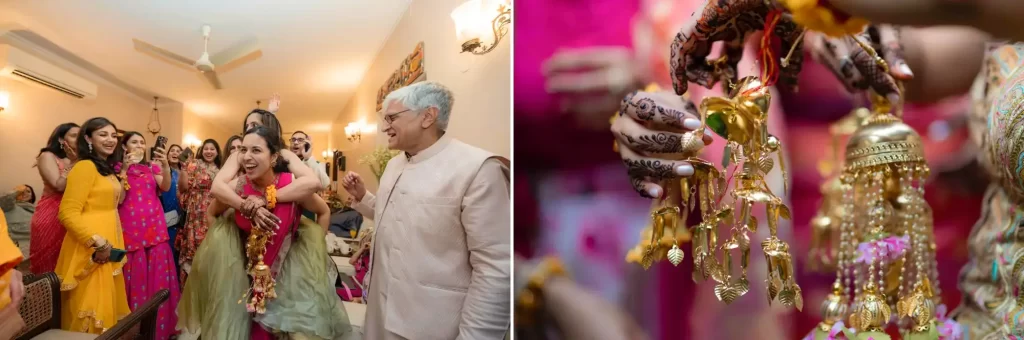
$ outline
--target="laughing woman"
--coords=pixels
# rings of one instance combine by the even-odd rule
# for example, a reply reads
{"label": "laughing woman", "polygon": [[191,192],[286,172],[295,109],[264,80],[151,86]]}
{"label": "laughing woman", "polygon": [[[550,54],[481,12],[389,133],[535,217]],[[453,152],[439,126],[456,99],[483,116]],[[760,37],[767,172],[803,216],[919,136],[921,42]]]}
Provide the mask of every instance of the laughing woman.
{"label": "laughing woman", "polygon": [[30,247],[30,268],[32,273],[39,274],[54,271],[56,265],[61,243],[66,233],[65,229],[57,218],[57,214],[67,182],[68,171],[73,163],[77,159],[74,146],[78,137],[80,128],[76,123],[66,123],[58,126],[49,137],[46,147],[42,149],[37,157],[37,167],[44,182],[44,189],[31,220],[30,244],[35,246]]}
{"label": "laughing woman", "polygon": [[168,339],[173,335],[176,322],[175,310],[179,297],[179,285],[173,263],[173,253],[168,243],[169,239],[166,222],[158,193],[170,190],[171,179],[165,153],[162,148],[155,149],[153,162],[145,160],[146,142],[140,132],[127,132],[115,153],[114,166],[125,190],[125,198],[119,209],[119,217],[123,224],[125,249],[127,253],[127,260],[124,266],[126,289],[129,304],[132,310],[140,307],[159,290],[168,289],[171,297],[158,309],[157,320],[156,339]]}
{"label": "laughing woman", "polygon": [[183,150],[178,144],[172,144],[168,149],[167,156],[171,179],[170,190],[160,193],[161,201],[168,229],[168,242],[172,249],[173,260],[176,272],[180,269],[178,265],[179,253],[179,249],[175,244],[176,236],[183,225],[185,221],[184,210],[182,210],[178,195],[179,191],[178,184],[182,167],[181,155]]}
{"label": "laughing woman", "polygon": [[232,135],[225,144],[223,153],[224,157],[229,157],[232,155],[240,148],[242,143],[241,136],[237,135]]}
{"label": "laughing woman", "polygon": [[108,162],[117,145],[116,127],[106,118],[92,118],[82,126],[77,142],[80,158],[68,175],[67,186],[59,210],[59,219],[68,231],[61,246],[55,271],[61,281],[62,300],[61,307],[61,328],[65,330],[98,334],[114,326],[117,321],[130,313],[122,270],[123,263],[109,261],[112,248],[124,249],[123,233],[117,210],[118,205],[124,198],[122,186]]}
{"label": "laughing woman", "polygon": [[195,252],[205,237],[208,227],[206,212],[212,201],[211,188],[213,180],[222,165],[219,144],[214,139],[208,139],[203,142],[196,158],[187,162],[183,167],[179,180],[180,198],[187,215],[184,227],[176,240],[176,244],[180,254],[179,262],[181,267],[181,281],[185,282],[190,271]]}
{"label": "laughing woman", "polygon": [[[310,195],[314,195],[322,189],[320,181],[311,168],[307,166],[295,154],[288,150],[281,150],[280,155],[289,165],[287,170],[294,175],[295,180],[292,185],[278,193],[278,200],[282,202],[296,202]],[[212,193],[216,199],[237,210],[242,206],[244,199],[235,192],[229,183],[238,177],[242,170],[237,159],[237,152],[228,157],[224,164],[223,171],[219,172],[214,180]],[[279,135],[281,134],[281,126],[275,115],[270,111],[259,109],[254,109],[247,115],[242,129],[243,133],[254,127],[262,126]],[[272,225],[277,224],[266,209],[262,209],[256,220],[258,224]]]}
{"label": "laughing woman", "polygon": [[[221,216],[211,225],[206,238],[196,254],[191,276],[186,284],[178,312],[181,319],[179,326],[193,332],[200,329],[203,338],[226,339],[271,339],[282,336],[303,339],[345,339],[353,336],[347,315],[333,286],[324,236],[329,222],[329,208],[319,196],[307,195],[296,202],[278,201],[276,193],[295,184],[293,175],[287,172],[290,164],[281,156],[283,146],[280,131],[260,126],[248,131],[243,138],[243,144],[235,155],[244,174],[231,182],[235,194],[246,197],[246,203],[234,214],[225,214],[229,206],[216,200],[208,211],[211,218]],[[253,300],[254,291],[258,296],[267,281],[275,283],[276,297],[266,296],[265,305]],[[318,213],[318,225],[300,217],[301,208]],[[267,225],[254,222],[263,210],[278,224]],[[240,304],[237,297],[245,295],[244,301]],[[249,201],[259,201],[265,204],[254,204]],[[261,234],[267,238],[259,242]]]}

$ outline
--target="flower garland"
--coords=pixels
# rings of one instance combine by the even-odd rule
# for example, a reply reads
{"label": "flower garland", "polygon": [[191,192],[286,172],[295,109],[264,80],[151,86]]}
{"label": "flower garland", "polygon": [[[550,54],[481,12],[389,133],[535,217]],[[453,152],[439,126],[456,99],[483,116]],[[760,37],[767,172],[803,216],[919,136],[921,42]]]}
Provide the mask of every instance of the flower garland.
{"label": "flower garland", "polygon": [[858,245],[858,249],[859,257],[854,261],[857,263],[869,264],[878,260],[891,261],[896,261],[902,258],[909,246],[910,241],[908,235],[902,236],[891,236],[873,241],[863,242]]}
{"label": "flower garland", "polygon": [[832,37],[841,37],[847,35],[852,35],[861,33],[867,26],[869,22],[862,18],[854,17],[839,10],[833,6],[826,0],[779,0],[789,11],[792,15],[793,21],[809,30],[821,32]]}

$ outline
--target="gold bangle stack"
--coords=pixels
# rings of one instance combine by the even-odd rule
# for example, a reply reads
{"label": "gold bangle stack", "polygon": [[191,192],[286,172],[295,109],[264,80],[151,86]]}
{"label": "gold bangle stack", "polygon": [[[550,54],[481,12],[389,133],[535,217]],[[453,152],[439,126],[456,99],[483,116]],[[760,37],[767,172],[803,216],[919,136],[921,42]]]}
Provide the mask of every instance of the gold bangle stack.
{"label": "gold bangle stack", "polygon": [[548,256],[541,261],[530,275],[526,286],[516,300],[515,309],[516,320],[517,326],[525,326],[534,325],[537,321],[536,315],[543,305],[543,289],[546,283],[550,278],[559,276],[564,277],[568,276],[563,263],[556,257],[552,256]]}

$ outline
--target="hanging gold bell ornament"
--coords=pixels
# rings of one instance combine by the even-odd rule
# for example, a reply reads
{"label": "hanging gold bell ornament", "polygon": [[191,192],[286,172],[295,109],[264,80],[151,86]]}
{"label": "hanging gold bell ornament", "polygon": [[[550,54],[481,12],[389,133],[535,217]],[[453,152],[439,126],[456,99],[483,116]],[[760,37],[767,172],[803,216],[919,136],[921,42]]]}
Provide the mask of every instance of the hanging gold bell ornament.
{"label": "hanging gold bell ornament", "polygon": [[811,231],[811,243],[807,258],[809,270],[817,272],[834,272],[836,268],[839,249],[840,235],[839,231],[841,222],[848,212],[844,210],[845,206],[842,202],[843,194],[841,175],[843,164],[843,150],[841,144],[842,139],[853,134],[865,119],[870,116],[871,111],[865,108],[861,108],[853,111],[845,117],[830,126],[831,143],[830,154],[819,162],[818,169],[821,176],[826,179],[820,189],[823,198],[816,214],[810,221]]}
{"label": "hanging gold bell ornament", "polygon": [[824,339],[820,331],[835,324],[836,301],[842,301],[850,312],[849,325],[858,333],[847,336],[858,339],[888,339],[884,332],[891,320],[892,311],[896,310],[896,323],[905,339],[938,339],[934,317],[936,296],[932,289],[932,283],[937,282],[931,212],[924,198],[923,186],[929,170],[926,165],[920,136],[891,112],[889,104],[879,96],[873,96],[874,110],[853,133],[846,146],[845,165],[841,178],[843,214],[839,228],[839,248],[834,291],[824,302],[824,320],[815,331],[817,339]]}

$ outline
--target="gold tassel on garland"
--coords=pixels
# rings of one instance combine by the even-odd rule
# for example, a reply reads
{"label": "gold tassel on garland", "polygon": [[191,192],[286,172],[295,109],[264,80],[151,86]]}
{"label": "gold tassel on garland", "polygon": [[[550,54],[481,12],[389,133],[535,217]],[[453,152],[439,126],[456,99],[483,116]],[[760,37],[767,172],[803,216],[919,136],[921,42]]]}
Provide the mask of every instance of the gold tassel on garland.
{"label": "gold tassel on garland", "polygon": [[[768,268],[766,283],[770,303],[776,300],[787,306],[800,310],[803,306],[802,291],[793,278],[795,270],[788,244],[777,237],[779,218],[790,219],[790,210],[767,186],[765,176],[777,166],[788,181],[780,140],[768,133],[767,120],[771,97],[769,89],[778,78],[779,64],[771,47],[774,27],[781,17],[780,11],[769,15],[761,42],[763,69],[760,77],[747,77],[732,85],[729,97],[706,97],[700,104],[702,127],[684,134],[682,141],[682,153],[657,157],[688,161],[695,168],[694,175],[685,178],[669,180],[660,184],[667,190],[664,197],[655,201],[652,210],[652,225],[641,233],[641,242],[627,254],[627,261],[640,263],[646,270],[656,261],[667,258],[676,266],[685,258],[678,243],[692,237],[693,279],[698,282],[711,278],[716,282],[715,296],[727,304],[748,293],[750,284],[747,275],[750,258],[750,235],[757,231],[758,221],[752,214],[755,204],[765,206],[770,236],[761,242]],[[699,158],[705,126],[728,141],[722,165],[727,171],[731,165],[736,182],[734,186],[714,164]],[[686,216],[699,205],[702,221],[687,232]],[[729,236],[719,244],[719,227],[729,228]],[[708,63],[718,66],[729,61],[724,57]],[[737,254],[740,271],[735,273],[732,265]]]}
{"label": "gold tassel on garland", "polygon": [[[266,302],[277,297],[275,287],[276,283],[269,266],[263,262],[266,251],[266,245],[275,232],[267,231],[252,227],[246,246],[246,253],[248,261],[247,270],[252,279],[252,284],[240,303],[247,300],[246,307],[250,313],[262,314],[266,313]],[[276,185],[270,185],[265,190],[265,196],[267,200],[267,209],[272,211],[276,205]]]}
{"label": "gold tassel on garland", "polygon": [[[640,243],[627,254],[627,261],[639,263],[648,269],[654,262],[665,259],[678,266],[684,257],[680,244],[688,240],[692,243],[693,279],[698,282],[710,278],[716,282],[715,293],[719,300],[730,303],[750,290],[747,272],[750,259],[750,235],[758,229],[758,221],[752,214],[755,204],[764,205],[767,213],[770,236],[761,243],[769,269],[767,280],[769,302],[777,300],[787,306],[802,309],[803,302],[801,290],[793,278],[794,268],[788,244],[777,237],[778,218],[790,219],[790,209],[768,189],[764,176],[776,166],[775,158],[785,178],[785,168],[778,139],[767,133],[767,113],[771,97],[767,86],[755,77],[746,77],[734,86],[730,97],[707,97],[700,105],[702,119],[713,132],[729,140],[722,167],[732,166],[736,184],[726,195],[729,184],[722,172],[711,163],[696,157],[702,146],[703,128],[687,133],[683,140],[685,153],[675,155],[676,159],[685,160],[694,166],[696,172],[692,176],[662,183],[667,191],[664,197],[655,201],[652,208],[652,225],[642,231]],[[702,222],[691,228],[687,227],[686,215],[699,206]],[[729,228],[730,236],[719,243],[719,227]],[[738,262],[739,273],[734,272],[734,262]]]}

